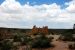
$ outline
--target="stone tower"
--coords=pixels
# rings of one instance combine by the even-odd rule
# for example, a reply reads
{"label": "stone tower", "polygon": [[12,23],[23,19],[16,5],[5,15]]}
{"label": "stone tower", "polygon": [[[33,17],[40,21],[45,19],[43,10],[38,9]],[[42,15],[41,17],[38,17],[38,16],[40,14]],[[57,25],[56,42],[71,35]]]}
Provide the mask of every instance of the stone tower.
{"label": "stone tower", "polygon": [[48,30],[48,26],[45,26],[41,28],[39,26],[39,28],[35,26],[37,25],[34,25],[31,31],[31,35],[33,35],[39,33],[44,33],[42,34],[47,35],[49,33]]}
{"label": "stone tower", "polygon": [[73,29],[75,29],[75,23],[73,26]]}

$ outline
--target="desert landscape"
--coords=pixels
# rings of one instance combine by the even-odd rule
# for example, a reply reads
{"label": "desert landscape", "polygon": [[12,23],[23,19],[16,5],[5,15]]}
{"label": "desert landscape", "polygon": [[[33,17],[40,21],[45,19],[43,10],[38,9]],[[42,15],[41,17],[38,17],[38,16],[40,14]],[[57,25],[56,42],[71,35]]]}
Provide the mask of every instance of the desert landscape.
{"label": "desert landscape", "polygon": [[0,0],[0,50],[75,50],[75,0]]}
{"label": "desert landscape", "polygon": [[75,30],[73,29],[48,29],[48,26],[45,26],[41,28],[39,28],[35,26],[34,25],[32,29],[22,29],[8,28],[1,28],[0,31],[0,49],[3,50],[75,50],[75,36],[74,32]]}

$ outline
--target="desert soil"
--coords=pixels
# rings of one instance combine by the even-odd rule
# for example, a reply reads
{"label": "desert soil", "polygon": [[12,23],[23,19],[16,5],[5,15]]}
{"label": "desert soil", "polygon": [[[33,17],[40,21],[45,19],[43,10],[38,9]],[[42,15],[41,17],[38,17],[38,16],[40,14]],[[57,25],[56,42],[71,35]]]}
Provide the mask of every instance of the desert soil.
{"label": "desert soil", "polygon": [[[56,46],[52,48],[42,49],[31,49],[34,50],[69,50],[68,47],[68,43],[61,41],[57,41],[55,40],[59,38],[59,35],[50,35],[54,37],[52,44],[54,44]],[[22,48],[21,46],[19,50],[25,50],[25,46],[22,46]]]}

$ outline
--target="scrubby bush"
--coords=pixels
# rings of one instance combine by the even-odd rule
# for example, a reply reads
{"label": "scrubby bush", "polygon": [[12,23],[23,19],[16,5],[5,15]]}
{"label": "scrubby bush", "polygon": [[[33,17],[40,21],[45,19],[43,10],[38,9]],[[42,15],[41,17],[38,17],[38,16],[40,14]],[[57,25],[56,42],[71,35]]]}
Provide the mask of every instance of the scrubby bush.
{"label": "scrubby bush", "polygon": [[11,50],[12,46],[13,48],[12,42],[11,42],[8,40],[4,40],[2,43],[1,50]]}
{"label": "scrubby bush", "polygon": [[72,38],[64,37],[60,36],[58,40],[67,41],[72,41]]}
{"label": "scrubby bush", "polygon": [[24,33],[14,33],[13,40],[14,38],[14,42],[20,42],[21,40],[22,34]]}
{"label": "scrubby bush", "polygon": [[73,34],[72,30],[68,30],[64,32],[63,32],[59,38],[60,40],[67,41],[71,41],[75,38],[73,38]]}
{"label": "scrubby bush", "polygon": [[27,45],[25,46],[29,45],[33,48],[42,48],[53,47],[53,44],[52,46],[51,42],[53,38],[54,37],[47,38],[49,37],[47,37],[42,33],[37,34],[36,37],[35,35],[33,39],[31,36],[27,35],[21,35],[23,34],[19,35],[21,34],[16,34],[14,37],[14,41],[16,41],[17,43],[17,41],[21,42],[21,45]]}
{"label": "scrubby bush", "polygon": [[23,36],[21,43],[22,45],[26,45],[30,43],[32,40],[33,39],[29,36],[25,36],[24,38]]}
{"label": "scrubby bush", "polygon": [[49,40],[46,36],[42,35],[39,35],[39,37],[35,37],[35,39],[33,39],[32,45],[31,43],[32,48],[45,48],[52,47],[52,45],[50,39]]}
{"label": "scrubby bush", "polygon": [[75,44],[70,44],[68,45],[69,49],[75,49]]}
{"label": "scrubby bush", "polygon": [[21,40],[20,36],[15,35],[13,39],[14,39],[14,42],[20,42]]}
{"label": "scrubby bush", "polygon": [[51,40],[55,38],[53,37],[49,37],[50,41],[53,41]]}

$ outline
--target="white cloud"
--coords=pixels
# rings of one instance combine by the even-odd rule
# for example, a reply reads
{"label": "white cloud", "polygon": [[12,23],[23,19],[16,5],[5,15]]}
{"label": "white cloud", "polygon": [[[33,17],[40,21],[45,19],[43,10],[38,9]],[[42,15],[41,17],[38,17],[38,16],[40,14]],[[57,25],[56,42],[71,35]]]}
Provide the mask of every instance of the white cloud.
{"label": "white cloud", "polygon": [[75,0],[73,0],[70,2],[66,4],[69,5],[66,9],[70,12],[74,12],[75,14]]}
{"label": "white cloud", "polygon": [[[49,4],[51,5],[44,4],[40,5],[36,5],[32,6],[28,4],[30,3],[28,1],[27,4],[23,5],[20,5],[20,3],[14,0],[7,0],[3,2],[0,6],[0,23],[1,21],[0,26],[9,27],[17,27],[22,28],[26,27],[24,28],[30,27],[36,24],[40,26],[41,26],[46,23],[46,26],[47,24],[50,28],[51,27],[50,23],[62,23],[63,27],[61,27],[59,26],[58,28],[71,28],[73,24],[74,22],[75,24],[75,19],[74,21],[75,17],[74,18],[75,14],[75,1],[74,0],[68,3],[67,2],[68,7],[64,9],[61,9],[61,6],[56,4],[57,3]],[[66,27],[68,26],[63,25],[63,23],[67,23],[69,25],[71,26]],[[56,26],[55,24],[55,28],[57,28],[57,26],[58,25],[60,24],[57,24]]]}

